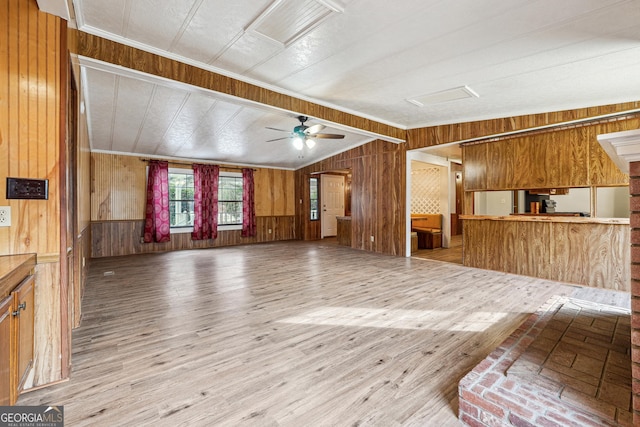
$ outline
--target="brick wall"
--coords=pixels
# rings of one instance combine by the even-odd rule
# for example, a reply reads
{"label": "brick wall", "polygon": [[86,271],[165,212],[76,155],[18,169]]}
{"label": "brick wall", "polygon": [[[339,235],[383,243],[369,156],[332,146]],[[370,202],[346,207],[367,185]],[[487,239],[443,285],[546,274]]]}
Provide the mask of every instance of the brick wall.
{"label": "brick wall", "polygon": [[640,162],[630,162],[629,168],[630,182],[629,188],[630,194],[630,209],[631,245],[631,307],[632,311],[631,328],[632,362],[632,371],[633,413],[634,425],[640,425]]}

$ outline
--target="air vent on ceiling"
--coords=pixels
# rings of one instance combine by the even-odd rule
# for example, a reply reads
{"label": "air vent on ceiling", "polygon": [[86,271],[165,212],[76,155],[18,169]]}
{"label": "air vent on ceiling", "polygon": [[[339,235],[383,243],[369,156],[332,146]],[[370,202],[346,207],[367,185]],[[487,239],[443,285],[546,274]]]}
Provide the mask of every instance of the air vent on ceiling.
{"label": "air vent on ceiling", "polygon": [[466,85],[460,87],[438,92],[407,99],[407,101],[419,107],[423,107],[426,105],[441,103],[446,102],[468,98],[477,98],[480,96]]}
{"label": "air vent on ceiling", "polygon": [[343,12],[345,7],[332,0],[276,0],[247,27],[247,31],[252,31],[259,35],[286,47],[315,28],[325,20],[334,14]]}

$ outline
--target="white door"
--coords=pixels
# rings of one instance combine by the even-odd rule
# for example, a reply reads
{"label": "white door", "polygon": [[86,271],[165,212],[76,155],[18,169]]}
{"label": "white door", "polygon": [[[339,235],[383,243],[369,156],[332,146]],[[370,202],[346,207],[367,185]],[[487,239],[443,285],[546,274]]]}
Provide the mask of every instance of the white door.
{"label": "white door", "polygon": [[321,192],[322,214],[321,222],[322,224],[322,237],[333,236],[337,236],[337,221],[336,217],[344,215],[344,176],[323,174],[321,177]]}

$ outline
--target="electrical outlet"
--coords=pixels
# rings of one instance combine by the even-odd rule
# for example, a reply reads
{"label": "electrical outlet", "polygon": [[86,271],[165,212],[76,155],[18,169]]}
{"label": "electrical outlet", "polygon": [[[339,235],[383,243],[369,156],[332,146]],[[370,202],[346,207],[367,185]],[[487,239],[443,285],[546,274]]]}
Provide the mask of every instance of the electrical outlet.
{"label": "electrical outlet", "polygon": [[272,233],[272,229],[270,227],[268,230],[269,235],[270,234]]}
{"label": "electrical outlet", "polygon": [[0,227],[7,227],[11,226],[11,207],[7,206],[0,206]]}
{"label": "electrical outlet", "polygon": [[374,242],[374,237],[372,234],[370,237],[370,241],[373,242]]}

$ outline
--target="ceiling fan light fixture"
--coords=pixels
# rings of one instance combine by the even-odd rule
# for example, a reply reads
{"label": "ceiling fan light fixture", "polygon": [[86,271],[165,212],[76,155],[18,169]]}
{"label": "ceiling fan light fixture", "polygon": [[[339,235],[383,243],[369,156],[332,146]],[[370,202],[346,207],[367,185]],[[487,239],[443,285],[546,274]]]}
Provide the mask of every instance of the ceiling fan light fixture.
{"label": "ceiling fan light fixture", "polygon": [[302,138],[298,137],[294,137],[292,141],[294,147],[298,150],[302,150],[303,146],[303,142]]}
{"label": "ceiling fan light fixture", "polygon": [[[290,132],[289,137],[277,138],[266,141],[271,142],[289,138],[295,148],[300,151],[306,146],[309,150],[315,147],[317,142],[316,139],[344,139],[345,135],[341,134],[325,133],[319,133],[327,126],[320,124],[309,126],[305,125],[308,119],[308,116],[297,116],[300,124],[297,126]],[[268,129],[283,132],[287,132],[286,130],[270,127],[265,127]]]}

